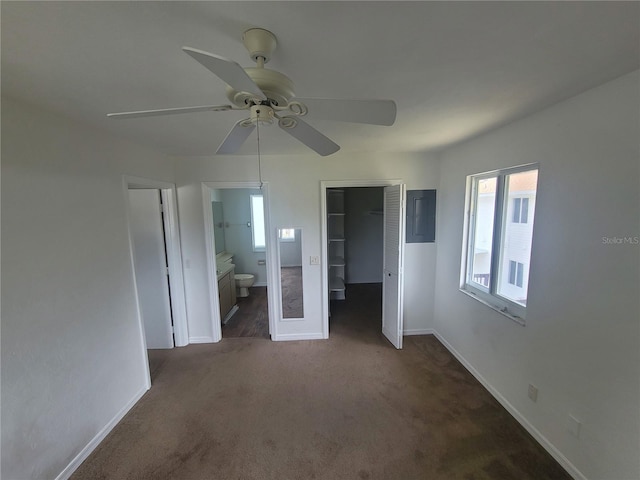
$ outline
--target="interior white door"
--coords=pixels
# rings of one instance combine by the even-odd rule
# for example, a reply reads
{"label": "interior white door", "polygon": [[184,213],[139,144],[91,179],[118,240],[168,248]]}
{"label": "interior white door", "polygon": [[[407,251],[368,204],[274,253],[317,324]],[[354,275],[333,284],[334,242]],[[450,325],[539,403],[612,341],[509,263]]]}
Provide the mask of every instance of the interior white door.
{"label": "interior white door", "polygon": [[138,298],[143,319],[147,349],[160,349],[173,348],[174,344],[170,302],[169,282],[168,280],[164,233],[160,205],[160,190],[154,189],[131,189],[129,193],[130,215],[130,226],[133,243],[135,274]]}
{"label": "interior white door", "polygon": [[402,349],[403,331],[403,269],[405,222],[405,218],[403,213],[405,193],[405,184],[384,187],[384,237],[383,274],[383,295],[382,332],[397,349]]}

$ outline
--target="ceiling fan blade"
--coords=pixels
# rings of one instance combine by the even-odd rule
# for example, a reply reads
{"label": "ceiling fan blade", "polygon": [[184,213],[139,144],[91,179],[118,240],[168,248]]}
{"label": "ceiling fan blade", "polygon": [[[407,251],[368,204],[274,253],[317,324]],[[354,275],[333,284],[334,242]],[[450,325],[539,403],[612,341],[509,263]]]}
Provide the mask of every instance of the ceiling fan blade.
{"label": "ceiling fan blade", "polygon": [[319,118],[358,123],[363,123],[376,125],[391,126],[395,122],[397,109],[394,100],[367,100],[312,98],[297,98],[293,99],[307,105],[310,115]]}
{"label": "ceiling fan blade", "polygon": [[138,111],[114,113],[107,114],[107,117],[124,119],[133,118],[179,114],[200,112],[209,111],[224,111],[232,109],[232,106],[228,105],[210,105],[208,106],[202,106],[186,107],[162,109]]}
{"label": "ceiling fan blade", "polygon": [[224,140],[220,145],[216,153],[219,154],[231,154],[236,152],[253,131],[255,128],[255,124],[246,125],[247,119],[243,119],[235,124]]}
{"label": "ceiling fan blade", "polygon": [[339,150],[340,146],[302,120],[298,117],[282,117],[279,123],[280,128],[294,137],[307,146],[315,151],[322,156],[331,155]]}
{"label": "ceiling fan blade", "polygon": [[266,96],[238,63],[220,56],[188,47],[183,47],[183,51],[189,55],[237,91],[251,93],[262,100],[266,100]]}

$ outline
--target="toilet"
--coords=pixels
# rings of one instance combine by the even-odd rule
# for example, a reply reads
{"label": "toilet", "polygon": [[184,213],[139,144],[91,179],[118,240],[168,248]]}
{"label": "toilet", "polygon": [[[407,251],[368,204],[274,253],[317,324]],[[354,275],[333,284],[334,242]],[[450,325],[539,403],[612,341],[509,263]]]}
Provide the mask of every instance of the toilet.
{"label": "toilet", "polygon": [[[256,277],[252,274],[244,274],[240,273],[238,274],[234,274],[235,285],[236,289],[236,297],[249,297],[249,289],[254,283]],[[222,264],[233,264],[233,254],[228,252],[224,252],[217,255],[216,261]]]}
{"label": "toilet", "polygon": [[245,297],[249,296],[249,288],[253,285],[255,278],[253,274],[234,274],[237,291],[237,297]]}

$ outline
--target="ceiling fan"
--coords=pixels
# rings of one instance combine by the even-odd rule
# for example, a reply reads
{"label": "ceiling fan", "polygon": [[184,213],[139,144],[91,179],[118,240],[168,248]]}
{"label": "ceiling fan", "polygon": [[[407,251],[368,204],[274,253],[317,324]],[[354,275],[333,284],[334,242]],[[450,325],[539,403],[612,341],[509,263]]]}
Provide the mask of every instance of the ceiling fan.
{"label": "ceiling fan", "polygon": [[232,105],[211,105],[113,113],[107,114],[108,117],[122,119],[209,111],[248,110],[249,117],[237,122],[217,149],[217,154],[230,154],[238,150],[258,124],[271,124],[276,121],[280,128],[322,156],[334,154],[341,147],[300,118],[310,111],[319,118],[350,122],[389,126],[396,121],[396,103],[391,100],[330,99],[324,98],[301,98],[295,96],[293,82],[284,74],[264,67],[276,47],[276,37],[270,32],[260,28],[252,28],[243,33],[243,42],[257,67],[244,68],[235,62],[220,56],[189,47],[183,47],[183,51],[221,79],[227,84],[226,94]]}

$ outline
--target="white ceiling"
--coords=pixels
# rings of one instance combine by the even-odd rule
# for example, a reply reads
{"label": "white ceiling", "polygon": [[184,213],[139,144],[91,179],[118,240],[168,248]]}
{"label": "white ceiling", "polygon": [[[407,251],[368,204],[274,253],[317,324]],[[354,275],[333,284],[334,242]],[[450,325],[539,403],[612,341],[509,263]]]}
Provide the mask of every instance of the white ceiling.
{"label": "white ceiling", "polygon": [[[171,155],[211,155],[243,112],[214,112],[124,120],[106,119],[105,114],[111,112],[225,103],[224,83],[180,50],[184,45],[222,55],[248,67],[253,65],[240,39],[246,29],[258,26],[274,32],[279,45],[267,67],[286,73],[295,83],[298,97],[379,98],[395,100],[399,111],[393,128],[316,120],[311,111],[306,120],[343,147],[343,151],[422,151],[439,149],[479,134],[636,69],[640,66],[640,2],[157,2],[1,2],[2,92],[128,137]],[[261,149],[264,154],[297,154],[310,152],[301,143],[272,126],[261,130]],[[256,148],[255,132],[239,153],[254,153]]]}

